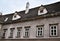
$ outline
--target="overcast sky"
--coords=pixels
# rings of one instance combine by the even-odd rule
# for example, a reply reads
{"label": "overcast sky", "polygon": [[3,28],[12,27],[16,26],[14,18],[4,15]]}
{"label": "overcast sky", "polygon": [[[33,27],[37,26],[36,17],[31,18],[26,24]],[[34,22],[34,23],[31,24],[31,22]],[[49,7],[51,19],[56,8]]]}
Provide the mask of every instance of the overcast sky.
{"label": "overcast sky", "polygon": [[30,8],[33,8],[41,5],[42,3],[44,5],[54,3],[60,1],[60,0],[0,0],[0,12],[4,13],[2,14],[6,14],[15,13],[13,12],[18,11],[25,10],[26,4],[26,2],[29,2],[30,4]]}

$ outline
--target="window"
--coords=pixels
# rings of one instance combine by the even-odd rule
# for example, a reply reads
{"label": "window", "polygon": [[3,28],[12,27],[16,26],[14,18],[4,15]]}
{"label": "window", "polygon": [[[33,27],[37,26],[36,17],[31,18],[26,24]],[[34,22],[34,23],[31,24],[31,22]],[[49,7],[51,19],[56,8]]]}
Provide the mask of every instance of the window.
{"label": "window", "polygon": [[6,22],[8,19],[7,17],[4,21]]}
{"label": "window", "polygon": [[38,11],[38,15],[46,14],[47,13],[47,9],[45,7],[41,6]]}
{"label": "window", "polygon": [[12,20],[16,20],[22,17],[19,15],[17,14],[19,13],[14,12],[16,13],[14,14]]}
{"label": "window", "polygon": [[21,27],[18,27],[17,30],[17,37],[18,39],[21,35]]}
{"label": "window", "polygon": [[30,32],[29,34],[30,26],[26,26],[28,27],[25,27],[25,36],[23,37],[29,37]]}
{"label": "window", "polygon": [[43,36],[43,25],[39,25],[38,27],[37,25],[37,37],[39,37]]}
{"label": "window", "polygon": [[7,29],[3,29],[4,33],[3,31],[3,37],[1,38],[5,38],[6,33]]}
{"label": "window", "polygon": [[57,36],[57,25],[50,25],[50,36]]}
{"label": "window", "polygon": [[10,30],[10,34],[9,38],[13,38],[13,36],[14,28],[11,28]]}

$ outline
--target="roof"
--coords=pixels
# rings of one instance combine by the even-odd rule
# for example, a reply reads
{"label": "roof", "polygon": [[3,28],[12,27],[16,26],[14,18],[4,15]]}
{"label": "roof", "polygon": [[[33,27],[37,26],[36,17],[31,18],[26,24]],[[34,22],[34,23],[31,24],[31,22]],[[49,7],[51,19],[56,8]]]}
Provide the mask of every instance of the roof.
{"label": "roof", "polygon": [[[3,14],[1,18],[0,19],[0,23],[5,24],[15,23],[20,22],[26,21],[33,20],[41,18],[50,17],[53,12],[54,16],[59,16],[60,14],[59,15],[60,11],[60,2],[58,2],[51,4],[47,5],[43,5],[43,7],[45,7],[47,9],[48,13],[42,15],[38,15],[38,9],[42,6],[40,6],[33,8],[29,9],[29,10],[28,14],[25,14],[25,10],[17,12],[18,15],[22,17],[21,18],[16,20],[12,20],[12,18],[14,14],[15,13],[4,15]],[[4,23],[5,18],[7,18],[8,16],[8,20],[5,22]]]}

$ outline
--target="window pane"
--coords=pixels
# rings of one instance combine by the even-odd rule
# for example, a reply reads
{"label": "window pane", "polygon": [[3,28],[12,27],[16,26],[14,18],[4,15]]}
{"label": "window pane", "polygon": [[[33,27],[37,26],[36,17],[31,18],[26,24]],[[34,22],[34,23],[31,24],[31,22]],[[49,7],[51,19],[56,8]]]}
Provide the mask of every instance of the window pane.
{"label": "window pane", "polygon": [[42,30],[41,33],[42,35]]}
{"label": "window pane", "polygon": [[20,32],[17,32],[17,37],[20,37]]}
{"label": "window pane", "polygon": [[40,28],[39,27],[37,31],[38,33],[37,32],[38,36],[42,36],[43,32],[41,31],[43,31],[41,27]]}
{"label": "window pane", "polygon": [[40,34],[40,31],[38,31],[38,34]]}
{"label": "window pane", "polygon": [[56,35],[56,33],[53,34]]}
{"label": "window pane", "polygon": [[41,33],[40,35],[42,35],[42,30]]}
{"label": "window pane", "polygon": [[25,32],[25,36],[28,36],[28,32]]}
{"label": "window pane", "polygon": [[50,32],[51,37],[52,36],[56,36],[57,34],[57,25],[51,25],[53,26],[49,26],[51,27]]}
{"label": "window pane", "polygon": [[42,31],[42,28],[41,29]]}
{"label": "window pane", "polygon": [[13,36],[13,30],[11,30],[10,35],[11,39]]}
{"label": "window pane", "polygon": [[40,13],[43,13],[43,10],[40,10]]}
{"label": "window pane", "polygon": [[29,28],[25,28],[25,36],[28,37],[29,35]]}
{"label": "window pane", "polygon": [[53,35],[53,33],[50,34]]}
{"label": "window pane", "polygon": [[17,30],[17,38],[19,38],[21,33],[20,34],[21,30],[19,27]]}
{"label": "window pane", "polygon": [[53,29],[53,27],[50,28]]}
{"label": "window pane", "polygon": [[56,29],[56,26],[54,26],[54,29]]}
{"label": "window pane", "polygon": [[41,32],[40,37],[42,34]]}
{"label": "window pane", "polygon": [[37,29],[40,30],[40,28]]}
{"label": "window pane", "polygon": [[56,33],[56,30],[53,31]]}
{"label": "window pane", "polygon": [[51,33],[53,33],[53,30],[51,30]]}

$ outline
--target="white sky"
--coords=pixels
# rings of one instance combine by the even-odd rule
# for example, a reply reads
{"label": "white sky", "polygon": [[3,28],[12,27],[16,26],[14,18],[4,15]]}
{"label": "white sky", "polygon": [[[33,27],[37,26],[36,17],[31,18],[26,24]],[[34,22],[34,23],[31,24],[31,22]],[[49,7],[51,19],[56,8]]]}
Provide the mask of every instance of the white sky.
{"label": "white sky", "polygon": [[26,2],[29,2],[30,4],[30,8],[32,8],[42,5],[40,4],[44,5],[54,3],[60,1],[60,0],[0,0],[0,12],[2,12],[4,14],[9,14],[14,12],[17,11],[25,10],[26,4]]}

